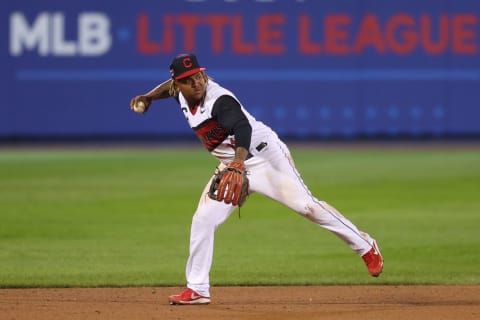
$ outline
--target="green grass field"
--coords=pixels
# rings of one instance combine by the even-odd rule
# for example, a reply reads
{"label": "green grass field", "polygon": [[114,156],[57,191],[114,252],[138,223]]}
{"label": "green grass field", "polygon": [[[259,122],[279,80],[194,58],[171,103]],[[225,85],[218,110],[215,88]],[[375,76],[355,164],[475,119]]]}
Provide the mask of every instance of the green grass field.
{"label": "green grass field", "polygon": [[[332,204],[364,231],[371,233],[378,241],[385,259],[385,271],[378,280],[370,277],[360,258],[332,234],[278,204],[258,195],[252,195],[241,211],[241,219],[236,212],[217,230],[214,263],[211,275],[212,285],[425,284],[480,284],[480,150],[475,150],[367,149],[298,148],[292,148],[295,161],[305,181],[316,196]],[[184,272],[187,255],[190,221],[201,191],[217,163],[207,152],[198,148],[172,150],[160,148],[153,150],[124,149],[90,150],[0,150],[0,287],[103,286],[147,286],[184,285]]]}

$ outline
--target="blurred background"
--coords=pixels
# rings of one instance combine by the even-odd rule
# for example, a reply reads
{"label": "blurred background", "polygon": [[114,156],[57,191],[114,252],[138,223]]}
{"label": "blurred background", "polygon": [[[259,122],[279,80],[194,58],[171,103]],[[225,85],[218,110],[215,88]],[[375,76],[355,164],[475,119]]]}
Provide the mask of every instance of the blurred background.
{"label": "blurred background", "polygon": [[169,77],[169,64],[176,53],[195,52],[208,74],[233,92],[253,115],[273,127],[281,137],[296,140],[417,139],[478,139],[480,135],[480,2],[469,0],[337,1],[291,0],[198,0],[156,1],[140,0],[133,2],[104,1],[5,0],[0,3],[2,21],[0,86],[4,100],[0,105],[0,141],[15,142],[38,140],[120,140],[131,139],[167,141],[173,139],[195,139],[174,100],[157,103],[144,117],[129,111],[129,101],[133,96],[146,92]]}

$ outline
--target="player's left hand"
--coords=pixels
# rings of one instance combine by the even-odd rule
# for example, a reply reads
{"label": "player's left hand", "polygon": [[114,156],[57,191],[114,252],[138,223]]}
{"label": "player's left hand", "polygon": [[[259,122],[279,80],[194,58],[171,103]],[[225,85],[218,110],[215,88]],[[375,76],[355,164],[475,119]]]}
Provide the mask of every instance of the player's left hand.
{"label": "player's left hand", "polygon": [[238,162],[231,162],[226,168],[214,176],[209,192],[210,198],[230,204],[241,206],[245,201],[248,195],[249,182],[246,174],[244,165]]}

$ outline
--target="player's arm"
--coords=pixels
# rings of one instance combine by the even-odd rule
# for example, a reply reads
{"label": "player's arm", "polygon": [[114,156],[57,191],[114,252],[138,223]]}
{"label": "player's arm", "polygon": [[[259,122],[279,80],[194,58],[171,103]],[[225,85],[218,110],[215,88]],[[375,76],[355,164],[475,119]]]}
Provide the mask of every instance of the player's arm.
{"label": "player's arm", "polygon": [[218,98],[213,107],[212,111],[212,115],[217,118],[219,124],[227,130],[231,134],[235,135],[235,144],[236,146],[234,162],[237,162],[243,165],[244,162],[248,156],[251,140],[252,129],[248,120],[243,112],[239,103],[232,96],[225,95]]}
{"label": "player's arm", "polygon": [[152,100],[163,99],[171,97],[170,92],[170,88],[173,81],[172,79],[168,79],[157,86],[144,95]]}
{"label": "player's arm", "polygon": [[[228,204],[238,205],[242,205],[248,195],[249,183],[245,170],[245,161],[248,157],[251,140],[252,128],[239,103],[233,97],[225,95],[218,98],[213,107],[212,112],[212,116],[216,118],[220,125],[226,129],[228,134],[235,136],[235,154],[234,158],[222,172],[222,175],[218,183],[212,185],[217,187],[216,195],[212,197],[218,201],[222,201]],[[210,194],[215,194],[210,191]]]}
{"label": "player's arm", "polygon": [[173,80],[170,79],[163,82],[145,94],[137,96],[131,99],[130,107],[133,111],[135,105],[140,101],[145,104],[145,111],[147,111],[153,100],[164,99],[170,97],[170,88]]}

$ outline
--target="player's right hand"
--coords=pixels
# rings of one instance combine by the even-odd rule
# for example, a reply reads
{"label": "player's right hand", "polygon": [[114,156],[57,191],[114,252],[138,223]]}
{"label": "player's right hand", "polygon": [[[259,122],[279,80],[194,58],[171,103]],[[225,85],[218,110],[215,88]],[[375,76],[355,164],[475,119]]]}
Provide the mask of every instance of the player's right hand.
{"label": "player's right hand", "polygon": [[148,96],[142,95],[138,95],[140,96],[136,96],[130,100],[130,109],[133,110],[134,110],[134,108],[137,103],[137,102],[142,101],[145,105],[145,111],[143,112],[147,112],[152,102],[152,98]]}

